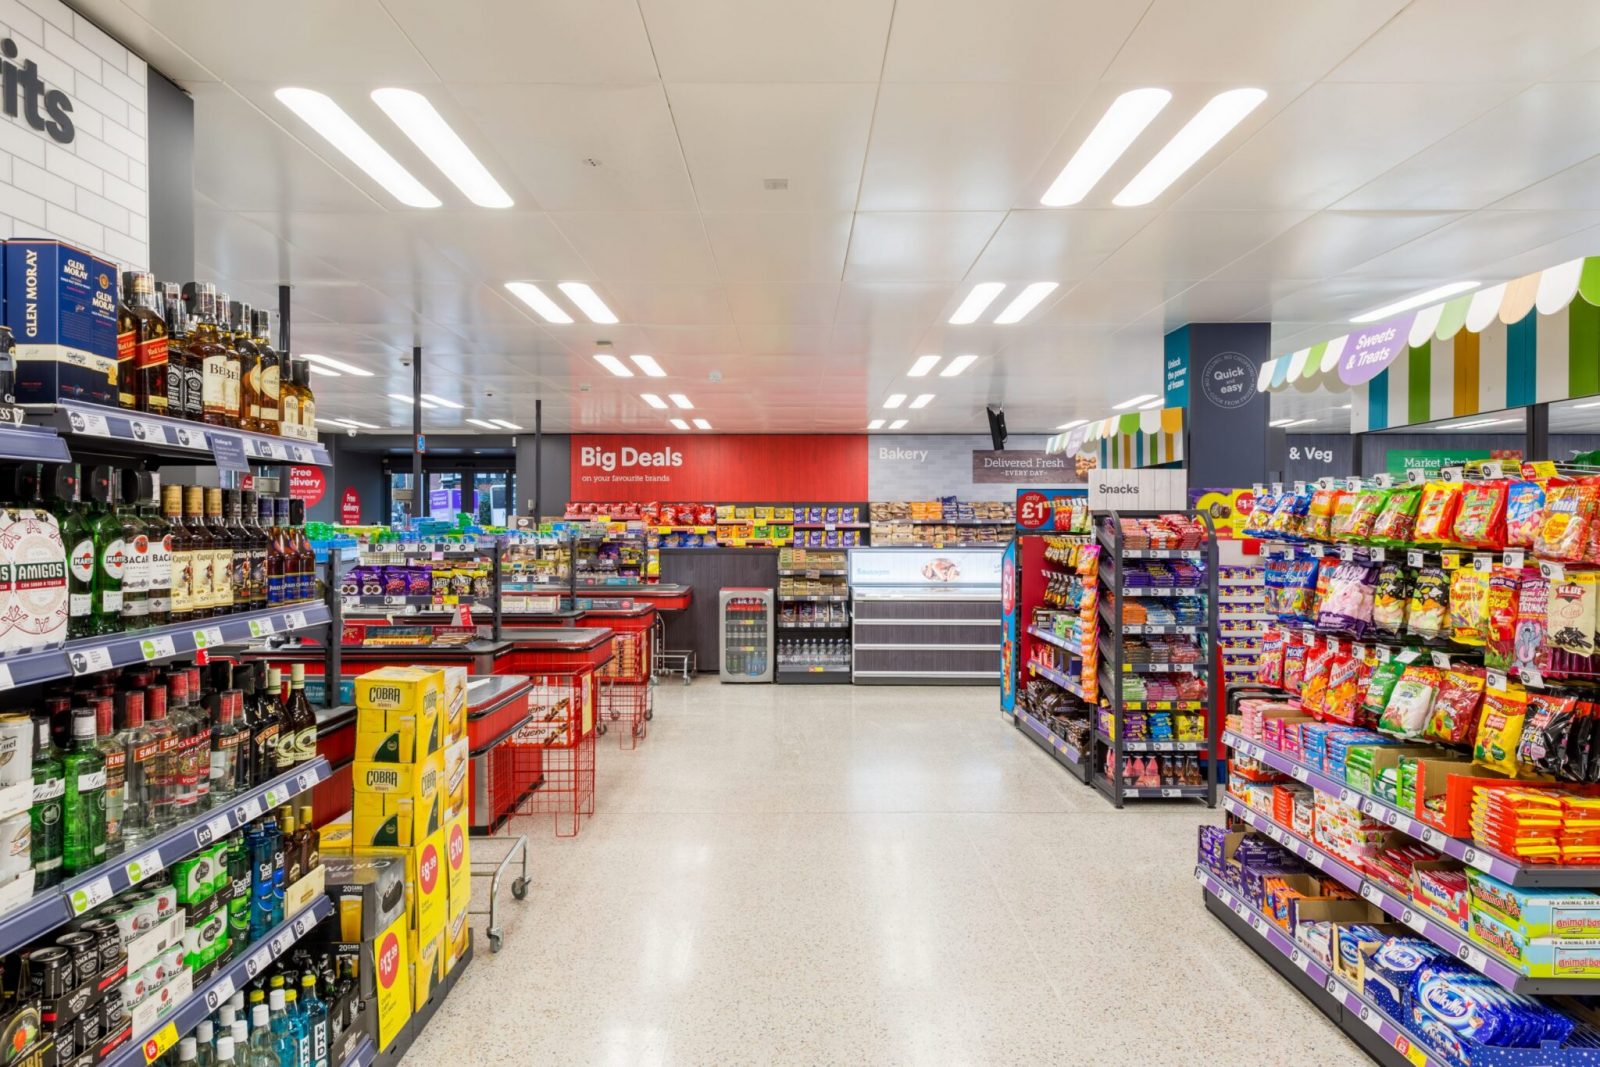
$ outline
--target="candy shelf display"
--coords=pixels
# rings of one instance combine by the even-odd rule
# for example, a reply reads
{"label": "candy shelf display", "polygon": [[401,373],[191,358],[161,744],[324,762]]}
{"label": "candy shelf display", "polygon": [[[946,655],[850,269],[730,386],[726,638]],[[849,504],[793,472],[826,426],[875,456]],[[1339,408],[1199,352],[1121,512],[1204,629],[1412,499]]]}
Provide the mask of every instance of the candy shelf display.
{"label": "candy shelf display", "polygon": [[1099,707],[1096,718],[1092,782],[1119,808],[1130,798],[1200,798],[1215,806],[1217,786],[1212,722],[1220,693],[1212,650],[1218,647],[1216,538],[1205,512],[1109,512],[1098,520],[1099,566]]}
{"label": "candy shelf display", "polygon": [[1098,684],[1099,546],[1086,535],[1060,534],[1020,534],[1017,543],[1020,676],[1013,713],[1015,725],[1059,761],[1078,779],[1088,782],[1091,731]]}

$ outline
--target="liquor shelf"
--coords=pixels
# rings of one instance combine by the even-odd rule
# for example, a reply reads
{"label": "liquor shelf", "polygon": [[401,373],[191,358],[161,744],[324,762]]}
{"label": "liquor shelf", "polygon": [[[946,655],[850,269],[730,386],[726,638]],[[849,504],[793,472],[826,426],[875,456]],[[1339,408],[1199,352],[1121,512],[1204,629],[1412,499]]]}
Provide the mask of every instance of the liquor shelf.
{"label": "liquor shelf", "polygon": [[[12,461],[62,463],[70,461],[70,455],[65,441],[50,428],[0,421],[0,460]],[[21,409],[10,408],[0,408],[0,417],[19,414]]]}
{"label": "liquor shelf", "polygon": [[123,410],[99,405],[66,401],[51,405],[25,405],[25,409],[31,422],[54,429],[70,442],[82,442],[90,451],[113,451],[119,454],[157,455],[171,458],[208,461],[216,452],[218,440],[237,443],[245,458],[261,462],[332,466],[326,447],[315,441],[298,441],[273,435],[199,424],[188,420]]}

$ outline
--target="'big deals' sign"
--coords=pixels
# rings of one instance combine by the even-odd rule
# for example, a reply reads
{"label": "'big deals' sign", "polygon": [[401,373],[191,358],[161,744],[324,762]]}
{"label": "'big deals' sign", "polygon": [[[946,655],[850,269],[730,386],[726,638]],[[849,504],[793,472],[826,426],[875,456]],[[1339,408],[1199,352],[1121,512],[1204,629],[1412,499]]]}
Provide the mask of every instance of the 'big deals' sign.
{"label": "'big deals' sign", "polygon": [[571,442],[571,491],[574,502],[720,501],[777,502],[847,502],[867,499],[867,445],[865,435],[574,435]]}

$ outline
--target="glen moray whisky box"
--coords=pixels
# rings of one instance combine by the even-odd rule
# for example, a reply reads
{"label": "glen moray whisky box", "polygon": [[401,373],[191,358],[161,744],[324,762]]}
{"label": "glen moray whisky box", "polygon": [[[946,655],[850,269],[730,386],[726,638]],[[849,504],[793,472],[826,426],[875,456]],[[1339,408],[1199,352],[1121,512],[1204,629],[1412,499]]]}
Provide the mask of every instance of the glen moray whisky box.
{"label": "glen moray whisky box", "polygon": [[69,400],[116,406],[118,402],[116,344],[118,292],[116,266],[57,241],[21,239],[4,242],[5,321],[16,339],[16,396],[19,403],[48,403]]}

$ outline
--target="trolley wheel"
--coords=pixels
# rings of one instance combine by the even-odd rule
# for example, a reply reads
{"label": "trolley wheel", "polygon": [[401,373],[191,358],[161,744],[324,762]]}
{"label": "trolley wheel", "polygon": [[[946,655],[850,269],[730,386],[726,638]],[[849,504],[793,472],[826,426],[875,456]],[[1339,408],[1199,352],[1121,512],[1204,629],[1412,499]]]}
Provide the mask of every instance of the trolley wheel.
{"label": "trolley wheel", "polygon": [[525,877],[519,877],[513,881],[511,887],[514,898],[521,900],[525,899],[527,894],[529,883]]}
{"label": "trolley wheel", "polygon": [[646,721],[653,720],[653,708],[646,711],[644,717]]}
{"label": "trolley wheel", "polygon": [[602,717],[596,721],[596,731],[598,735],[603,736],[607,733],[607,727]]}
{"label": "trolley wheel", "polygon": [[496,931],[490,931],[488,935],[490,947],[492,953],[497,953],[501,950],[502,944],[502,937],[500,933]]}

